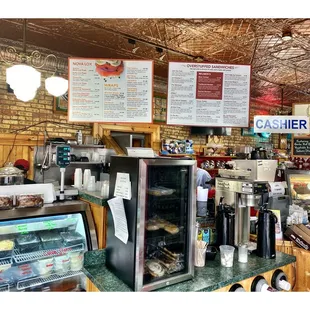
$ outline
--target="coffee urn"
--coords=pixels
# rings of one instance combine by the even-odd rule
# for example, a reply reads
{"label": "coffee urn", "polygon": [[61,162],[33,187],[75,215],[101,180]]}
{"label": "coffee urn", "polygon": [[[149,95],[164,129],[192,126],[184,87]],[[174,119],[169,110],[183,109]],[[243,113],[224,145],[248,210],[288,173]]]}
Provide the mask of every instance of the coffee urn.
{"label": "coffee urn", "polygon": [[275,214],[271,210],[267,210],[267,204],[265,204],[259,209],[258,221],[257,226],[258,224],[257,233],[257,248],[256,252],[257,256],[269,259],[274,259],[276,256],[276,240],[275,225],[277,222],[277,218]]}
{"label": "coffee urn", "polygon": [[234,242],[235,234],[234,236],[235,226],[235,215],[234,210],[231,206],[223,205],[223,201],[224,197],[221,197],[219,204],[217,213],[216,218],[216,223],[217,239],[216,243],[218,246],[223,245],[230,245],[234,246]]}

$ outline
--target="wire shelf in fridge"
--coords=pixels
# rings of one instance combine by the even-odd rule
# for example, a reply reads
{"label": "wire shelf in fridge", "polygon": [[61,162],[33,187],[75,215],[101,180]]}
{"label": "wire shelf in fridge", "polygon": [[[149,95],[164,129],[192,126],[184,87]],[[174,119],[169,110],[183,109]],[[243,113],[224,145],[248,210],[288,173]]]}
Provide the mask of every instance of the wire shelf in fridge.
{"label": "wire shelf in fridge", "polygon": [[5,285],[0,285],[0,292],[9,292],[10,291],[9,288],[9,284],[3,284]]}
{"label": "wire shelf in fridge", "polygon": [[11,265],[12,263],[12,257],[7,257],[9,258],[1,258],[0,261],[0,266],[2,267],[7,265]]}
{"label": "wire shelf in fridge", "polygon": [[57,256],[66,254],[72,252],[76,252],[83,251],[84,249],[84,244],[80,244],[72,246],[63,248],[61,248],[48,250],[44,250],[26,253],[20,253],[18,249],[14,249],[14,251],[13,258],[16,263],[23,263],[40,259]]}
{"label": "wire shelf in fridge", "polygon": [[70,271],[63,275],[52,274],[51,276],[45,278],[39,277],[32,278],[24,280],[17,282],[16,289],[19,290],[23,290],[29,288],[34,287],[45,284],[54,282],[68,278],[81,275],[84,273],[81,271]]}

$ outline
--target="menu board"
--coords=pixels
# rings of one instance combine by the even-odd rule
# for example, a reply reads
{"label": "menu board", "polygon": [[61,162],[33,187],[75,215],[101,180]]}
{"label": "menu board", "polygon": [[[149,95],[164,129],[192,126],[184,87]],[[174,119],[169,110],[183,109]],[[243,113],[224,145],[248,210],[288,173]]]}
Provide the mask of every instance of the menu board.
{"label": "menu board", "polygon": [[298,138],[294,137],[293,142],[293,156],[310,156],[310,138]]}
{"label": "menu board", "polygon": [[172,125],[176,125],[226,127],[249,127],[250,78],[251,72],[251,65],[232,65],[222,64],[200,63],[169,62],[168,90],[167,113],[167,124]]}
{"label": "menu board", "polygon": [[153,69],[153,61],[116,60],[106,59],[97,59],[69,58],[69,86],[68,117],[69,121],[80,122],[92,122],[145,123],[152,123]]}

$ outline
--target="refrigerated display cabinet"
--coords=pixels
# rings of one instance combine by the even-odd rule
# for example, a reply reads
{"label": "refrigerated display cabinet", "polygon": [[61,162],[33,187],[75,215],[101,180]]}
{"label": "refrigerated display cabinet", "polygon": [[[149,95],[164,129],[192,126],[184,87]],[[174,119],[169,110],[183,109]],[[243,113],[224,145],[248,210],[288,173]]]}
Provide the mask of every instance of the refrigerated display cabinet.
{"label": "refrigerated display cabinet", "polygon": [[108,213],[108,226],[106,256],[106,266],[135,291],[148,291],[153,290],[193,278],[194,272],[193,256],[194,244],[194,232],[196,208],[196,160],[157,158],[138,158],[122,156],[111,156],[110,176],[110,197],[114,197],[114,190],[118,173],[125,173],[130,177],[132,196],[131,200],[123,199],[128,226],[129,239],[126,244],[115,236],[113,218],[110,209]]}
{"label": "refrigerated display cabinet", "polygon": [[86,278],[82,272],[84,251],[97,249],[97,242],[93,219],[88,204],[80,201],[50,204],[38,209],[30,208],[7,210],[0,211],[0,292],[7,291],[58,291],[85,290]]}
{"label": "refrigerated display cabinet", "polygon": [[286,169],[286,179],[288,186],[288,191],[290,199],[290,204],[294,203],[302,207],[309,212],[310,212],[310,170],[300,170]]}

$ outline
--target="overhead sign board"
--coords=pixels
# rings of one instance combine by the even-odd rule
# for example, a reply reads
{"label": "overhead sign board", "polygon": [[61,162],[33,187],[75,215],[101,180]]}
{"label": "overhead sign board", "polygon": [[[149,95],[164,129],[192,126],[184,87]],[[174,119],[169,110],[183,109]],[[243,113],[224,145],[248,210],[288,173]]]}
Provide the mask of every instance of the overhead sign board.
{"label": "overhead sign board", "polygon": [[305,116],[277,116],[266,115],[262,116],[254,116],[254,133],[261,133],[265,132],[272,133],[293,133],[291,134],[305,133],[310,134],[309,125],[309,117]]}

